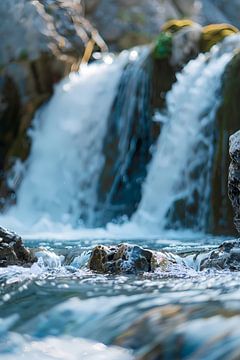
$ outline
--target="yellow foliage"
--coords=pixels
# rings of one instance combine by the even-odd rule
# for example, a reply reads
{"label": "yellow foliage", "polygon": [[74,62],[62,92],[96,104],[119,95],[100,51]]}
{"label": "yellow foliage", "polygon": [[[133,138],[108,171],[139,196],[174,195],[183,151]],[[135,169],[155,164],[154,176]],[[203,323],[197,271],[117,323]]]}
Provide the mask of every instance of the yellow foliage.
{"label": "yellow foliage", "polygon": [[179,20],[174,19],[167,22],[163,25],[162,30],[165,32],[169,32],[174,33],[182,29],[182,28],[192,26],[196,24],[196,23],[191,20],[187,19]]}
{"label": "yellow foliage", "polygon": [[212,24],[202,28],[202,34],[200,44],[200,48],[202,52],[205,52],[210,50],[212,46],[221,41],[227,36],[232,35],[240,31],[235,27],[229,24]]}

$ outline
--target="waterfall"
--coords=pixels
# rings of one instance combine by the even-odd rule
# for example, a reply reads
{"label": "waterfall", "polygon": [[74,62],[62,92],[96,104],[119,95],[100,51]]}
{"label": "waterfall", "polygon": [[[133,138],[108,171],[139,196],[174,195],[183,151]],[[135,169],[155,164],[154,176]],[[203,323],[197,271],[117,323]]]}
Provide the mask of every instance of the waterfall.
{"label": "waterfall", "polygon": [[177,81],[167,96],[167,111],[163,114],[158,114],[158,119],[164,124],[156,146],[154,157],[149,167],[148,175],[143,188],[142,198],[137,211],[133,217],[133,221],[146,227],[162,229],[167,228],[173,228],[177,229],[188,228],[203,231],[207,228],[209,217],[209,205],[211,190],[211,174],[214,151],[214,120],[221,96],[221,81],[225,67],[233,55],[233,51],[239,44],[239,35],[225,39],[222,44],[214,47],[210,53],[199,55],[197,59],[190,61],[185,67],[182,72],[177,75]]}
{"label": "waterfall", "polygon": [[[128,202],[139,180],[138,174],[147,174],[142,190],[142,196],[138,207],[130,223],[146,230],[161,231],[167,228],[205,230],[209,217],[209,202],[211,191],[211,174],[214,151],[214,121],[220,98],[221,80],[225,67],[232,57],[234,49],[239,46],[239,35],[225,39],[223,43],[214,47],[210,53],[199,55],[197,59],[190,61],[177,76],[177,81],[167,96],[167,109],[151,118],[149,90],[143,86],[149,86],[149,78],[141,68],[147,54],[146,50],[135,49],[124,52],[117,57],[106,55],[103,60],[82,68],[79,73],[72,73],[56,87],[53,97],[36,114],[30,134],[32,145],[30,157],[24,167],[24,176],[18,191],[16,204],[0,219],[3,225],[11,227],[14,219],[25,228],[46,229],[48,223],[59,225],[68,225],[72,228],[94,227],[99,211],[108,211],[108,206],[112,206],[111,199],[119,199],[118,184],[121,178],[124,201]],[[156,144],[151,163],[147,166],[146,143],[143,152],[145,161],[144,173],[139,165],[140,158],[138,154],[132,163],[139,167],[137,172],[133,169],[131,188],[123,189],[130,184],[125,182],[126,172],[137,145],[136,131],[140,137],[141,144],[149,140],[144,132],[153,126],[145,123],[161,121],[161,132]],[[105,164],[110,175],[115,170],[114,176],[104,179],[103,184],[110,183],[110,191],[105,193],[105,198],[102,202],[98,192]],[[117,150],[113,150],[112,143],[107,147],[107,140],[110,135],[108,126],[109,118],[115,123],[116,133],[118,137]],[[111,153],[109,163],[104,149]],[[140,121],[136,123],[132,117],[137,115]],[[118,159],[114,158],[114,151],[118,154]],[[147,149],[149,155],[150,142]]]}
{"label": "waterfall", "polygon": [[[9,217],[22,223],[26,228],[39,222],[39,227],[46,227],[48,221],[57,224],[69,224],[73,227],[93,226],[97,201],[97,186],[101,170],[104,164],[103,143],[107,128],[107,120],[117,93],[120,79],[124,69],[129,63],[137,62],[141,59],[141,48],[123,52],[117,57],[110,54],[105,55],[102,60],[80,68],[79,73],[71,73],[67,78],[57,85],[52,99],[38,111],[33,122],[33,127],[29,132],[32,142],[31,154],[24,168],[23,179],[17,194],[17,204],[10,209],[2,221],[3,225]],[[18,178],[20,166],[16,163],[13,179]]]}
{"label": "waterfall", "polygon": [[17,199],[17,205],[10,210],[10,214],[26,224],[33,224],[40,219],[47,218],[54,222],[70,223],[75,227],[79,220],[84,220],[89,226],[92,222],[96,200],[95,190],[100,170],[103,163],[102,150],[102,143],[106,128],[106,122],[118,85],[122,70],[127,60],[126,52],[115,61],[110,55],[102,62],[83,67],[79,73],[72,73],[56,87],[53,97],[37,114],[33,122],[34,126],[31,131],[32,147],[30,157],[27,164],[25,175],[18,192]]}

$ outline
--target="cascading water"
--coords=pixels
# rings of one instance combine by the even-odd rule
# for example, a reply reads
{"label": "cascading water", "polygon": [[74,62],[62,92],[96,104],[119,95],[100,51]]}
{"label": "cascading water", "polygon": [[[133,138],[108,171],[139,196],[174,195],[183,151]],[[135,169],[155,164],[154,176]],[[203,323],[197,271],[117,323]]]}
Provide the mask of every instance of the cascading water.
{"label": "cascading water", "polygon": [[[136,145],[135,132],[145,130],[145,115],[147,91],[140,88],[149,82],[140,68],[146,52],[126,52],[116,59],[106,58],[111,64],[100,62],[81,70],[81,74],[73,74],[57,86],[54,96],[37,114],[32,132],[32,152],[24,170],[24,176],[17,198],[17,204],[1,217],[1,224],[24,234],[24,244],[32,249],[36,262],[26,267],[11,265],[0,269],[0,359],[13,360],[17,358],[46,360],[61,359],[105,359],[114,360],[123,359],[164,358],[195,359],[239,358],[239,282],[239,242],[235,241],[216,247],[223,240],[202,235],[189,243],[183,230],[178,239],[159,236],[159,232],[167,227],[186,227],[204,229],[207,220],[213,150],[214,118],[218,103],[222,74],[236,47],[240,44],[239,37],[229,39],[210,53],[199,57],[187,65],[167,98],[167,112],[156,115],[153,120],[162,122],[162,130],[148,172],[139,208],[130,222],[121,226],[110,224],[106,230],[100,229],[84,230],[79,219],[88,227],[92,224],[96,213],[99,209],[97,187],[104,164],[104,141],[106,141],[108,120],[116,113],[119,128],[120,140],[117,144],[120,164],[115,175],[117,180],[125,171]],[[14,244],[0,239],[1,265],[6,264],[6,254],[10,254],[10,261],[17,261],[15,249],[19,251],[19,240]],[[124,239],[135,246],[115,246],[114,237],[118,242]],[[134,122],[132,116],[142,114],[141,122]],[[55,230],[54,235],[46,232],[47,225]],[[132,266],[145,271],[138,271],[128,274]],[[79,225],[80,230],[62,232]],[[179,213],[178,202],[186,212]],[[92,264],[105,266],[90,267],[90,255]],[[144,124],[140,129],[136,129],[136,124]],[[121,88],[121,83],[132,90]],[[111,199],[106,199],[106,205],[111,204]],[[125,129],[124,121],[131,125]],[[112,182],[113,190],[119,188]],[[129,70],[129,82],[125,80]],[[92,248],[100,243],[103,247]],[[136,92],[141,95],[135,99]]]}
{"label": "cascading water", "polygon": [[167,112],[159,118],[164,123],[158,140],[154,157],[150,165],[147,178],[144,185],[142,198],[137,211],[133,217],[133,221],[149,228],[188,228],[206,231],[209,214],[209,204],[211,189],[211,178],[212,162],[214,151],[214,123],[216,111],[219,104],[221,85],[221,80],[225,67],[232,57],[234,48],[239,46],[239,36],[226,39],[223,44],[214,47],[210,54],[200,54],[196,60],[192,60],[177,77],[177,82],[167,96]]}
{"label": "cascading water", "polygon": [[110,55],[104,56],[104,61],[83,67],[79,73],[71,73],[69,77],[60,83],[56,88],[53,98],[37,114],[33,123],[34,127],[31,131],[32,145],[31,154],[25,169],[25,175],[18,192],[17,204],[7,214],[29,226],[40,220],[46,225],[47,219],[56,223],[69,223],[74,227],[82,221],[91,226],[93,220],[96,203],[96,188],[100,171],[103,164],[102,147],[106,129],[106,123],[118,86],[122,71],[129,59],[129,54],[126,50],[116,60]]}
{"label": "cascading water", "polygon": [[[2,224],[9,227],[18,222],[14,227],[18,232],[22,223],[25,230],[35,224],[34,229],[38,231],[46,230],[47,226],[60,226],[68,224],[72,227],[94,226],[96,214],[99,210],[97,188],[104,162],[103,143],[106,138],[107,122],[110,112],[117,114],[119,123],[117,128],[123,132],[119,142],[118,149],[122,166],[118,169],[120,178],[128,158],[124,160],[122,154],[131,152],[129,129],[135,129],[131,122],[136,110],[144,113],[145,103],[144,89],[139,90],[138,82],[134,80],[134,74],[144,80],[145,76],[141,68],[147,53],[146,48],[140,51],[135,50],[123,53],[114,60],[109,54],[104,62],[98,62],[82,69],[80,73],[74,73],[58,85],[52,99],[38,113],[34,121],[34,127],[31,131],[32,145],[31,154],[25,169],[25,175],[18,193],[16,206],[12,207],[2,219]],[[177,82],[167,96],[167,112],[161,115],[162,129],[143,189],[142,199],[136,212],[133,216],[130,225],[155,233],[166,228],[186,228],[204,230],[208,219],[208,203],[211,190],[210,185],[213,152],[214,120],[219,101],[221,78],[226,65],[233,55],[233,51],[239,44],[239,37],[235,36],[227,39],[208,54],[202,55],[190,62],[177,77]],[[128,88],[130,83],[122,76],[129,73],[133,90],[131,94],[121,88],[125,83]],[[112,107],[117,98],[120,103],[124,100],[123,109],[118,106]],[[130,61],[132,65],[123,73],[123,70]],[[124,120],[130,123],[130,128],[124,126]],[[135,96],[138,91],[141,95],[137,102]],[[143,87],[149,82],[139,81]],[[114,181],[119,178],[117,173]],[[121,76],[124,81],[120,82]],[[118,91],[121,96],[117,97]]]}

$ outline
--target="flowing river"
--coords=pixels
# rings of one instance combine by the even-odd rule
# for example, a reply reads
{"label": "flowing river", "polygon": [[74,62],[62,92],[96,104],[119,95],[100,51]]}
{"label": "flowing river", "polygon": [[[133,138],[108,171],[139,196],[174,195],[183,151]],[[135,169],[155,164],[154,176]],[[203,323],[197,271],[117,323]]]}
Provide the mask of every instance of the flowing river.
{"label": "flowing river", "polygon": [[[32,141],[31,155],[25,164],[17,163],[8,184],[21,180],[16,203],[1,218],[1,224],[21,234],[27,247],[39,249],[38,261],[29,268],[13,266],[0,269],[0,359],[100,359],[116,360],[141,359],[238,359],[240,355],[238,343],[240,310],[240,273],[226,270],[207,269],[200,271],[194,260],[194,255],[210,251],[227,239],[206,234],[209,212],[209,201],[212,191],[210,182],[213,160],[213,133],[215,116],[221,97],[221,82],[224,71],[240,41],[237,35],[188,63],[167,95],[166,111],[156,114],[152,120],[161,124],[161,131],[156,143],[152,148],[152,160],[148,164],[137,209],[129,219],[122,214],[121,221],[114,221],[98,227],[98,219],[104,209],[98,203],[98,185],[105,159],[103,150],[113,103],[117,104],[117,124],[121,139],[119,143],[118,176],[122,174],[131,156],[131,148],[123,157],[136,105],[141,117],[145,116],[148,79],[142,71],[142,66],[149,54],[149,48],[138,48],[126,51],[116,57],[108,53],[100,60],[80,69],[79,73],[72,73],[56,87],[53,97],[36,114],[30,134]],[[121,274],[101,274],[91,271],[84,266],[84,254],[98,244],[113,245],[123,242],[154,250],[164,250],[187,259],[189,267],[178,264],[169,271],[157,271],[137,275]],[[185,211],[180,214],[178,204],[180,200]],[[193,215],[192,204],[197,208]],[[139,95],[139,83],[143,91]]]}

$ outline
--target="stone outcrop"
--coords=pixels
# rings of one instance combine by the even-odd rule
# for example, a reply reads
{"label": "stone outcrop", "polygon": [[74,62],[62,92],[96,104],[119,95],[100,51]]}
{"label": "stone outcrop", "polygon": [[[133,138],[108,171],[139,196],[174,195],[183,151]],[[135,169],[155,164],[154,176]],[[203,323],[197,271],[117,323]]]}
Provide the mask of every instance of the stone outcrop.
{"label": "stone outcrop", "polygon": [[239,233],[240,233],[240,131],[238,131],[230,137],[230,156],[232,161],[231,162],[229,170],[228,189],[229,197],[231,201],[233,207],[234,213],[234,223]]}
{"label": "stone outcrop", "polygon": [[24,247],[21,237],[16,234],[5,229],[0,226],[0,267],[3,267],[11,265],[16,265],[29,266],[36,261],[35,257],[31,251]]}

